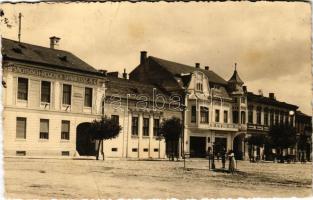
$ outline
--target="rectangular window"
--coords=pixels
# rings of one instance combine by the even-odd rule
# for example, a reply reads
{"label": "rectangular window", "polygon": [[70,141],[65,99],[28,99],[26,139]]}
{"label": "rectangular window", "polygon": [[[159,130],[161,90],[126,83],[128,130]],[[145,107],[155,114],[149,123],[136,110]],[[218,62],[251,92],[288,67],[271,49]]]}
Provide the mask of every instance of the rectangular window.
{"label": "rectangular window", "polygon": [[148,152],[150,150],[148,148],[144,148],[143,150],[144,152]]}
{"label": "rectangular window", "polygon": [[233,123],[239,123],[239,115],[238,111],[234,111],[232,112],[233,116]]}
{"label": "rectangular window", "polygon": [[261,124],[261,107],[257,107],[257,124]]}
{"label": "rectangular window", "polygon": [[21,100],[27,100],[28,98],[28,79],[26,78],[18,78],[18,99]]}
{"label": "rectangular window", "polygon": [[40,119],[40,139],[49,139],[49,120],[47,119]]}
{"label": "rectangular window", "polygon": [[69,156],[70,154],[70,152],[68,151],[62,151],[61,154],[63,156]]}
{"label": "rectangular window", "polygon": [[279,124],[278,123],[279,115],[278,111],[275,111],[275,125]]}
{"label": "rectangular window", "polygon": [[254,110],[250,109],[248,111],[248,123],[254,124],[253,123],[253,111]]}
{"label": "rectangular window", "polygon": [[16,138],[21,139],[26,139],[26,118],[18,117],[16,119]]}
{"label": "rectangular window", "polygon": [[245,97],[241,97],[241,103],[244,104],[246,103],[246,101]]}
{"label": "rectangular window", "polygon": [[132,117],[132,135],[138,136],[138,117]]}
{"label": "rectangular window", "polygon": [[72,91],[71,85],[63,84],[63,99],[62,103],[65,105],[71,105],[71,89]]}
{"label": "rectangular window", "polygon": [[69,140],[70,138],[70,121],[68,121],[62,120],[61,131],[61,140]]}
{"label": "rectangular window", "polygon": [[206,107],[202,107],[201,105],[200,110],[200,122],[203,123],[208,123],[209,121],[209,109]]}
{"label": "rectangular window", "polygon": [[215,112],[215,122],[220,122],[220,110],[216,109]]}
{"label": "rectangular window", "polygon": [[119,124],[119,115],[111,115],[111,119],[118,124]]}
{"label": "rectangular window", "polygon": [[283,112],[280,112],[280,124],[283,124],[284,120],[284,116]]}
{"label": "rectangular window", "polygon": [[137,148],[132,148],[132,152],[137,152],[138,151]]}
{"label": "rectangular window", "polygon": [[87,88],[86,86],[85,90],[85,94],[84,105],[86,107],[92,107],[92,95],[93,91],[92,93],[92,88]]}
{"label": "rectangular window", "polygon": [[143,136],[149,136],[149,118],[143,118]]}
{"label": "rectangular window", "polygon": [[228,111],[225,110],[224,113],[224,123],[228,123]]}
{"label": "rectangular window", "polygon": [[160,122],[160,120],[158,119],[154,119],[153,130],[153,136],[159,136]]}
{"label": "rectangular window", "polygon": [[270,111],[270,125],[272,126],[274,123],[274,112],[272,111]]}
{"label": "rectangular window", "polygon": [[154,152],[158,152],[160,150],[158,148],[154,148]]}
{"label": "rectangular window", "polygon": [[112,148],[111,151],[113,152],[117,152],[118,150],[118,148]]}
{"label": "rectangular window", "polygon": [[264,125],[268,125],[268,111],[267,108],[264,112]]}
{"label": "rectangular window", "polygon": [[26,156],[26,151],[16,151],[16,156]]}
{"label": "rectangular window", "polygon": [[50,103],[51,87],[51,83],[48,81],[42,81],[41,84],[41,102]]}
{"label": "rectangular window", "polygon": [[196,114],[197,116],[196,106],[192,106],[191,111],[191,122],[194,123],[196,122],[196,117],[197,119]]}

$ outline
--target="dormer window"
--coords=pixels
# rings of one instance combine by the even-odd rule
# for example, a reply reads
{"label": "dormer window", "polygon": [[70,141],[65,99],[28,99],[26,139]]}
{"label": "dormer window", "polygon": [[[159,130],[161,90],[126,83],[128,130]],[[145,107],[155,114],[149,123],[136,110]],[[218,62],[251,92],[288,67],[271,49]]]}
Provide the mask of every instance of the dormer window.
{"label": "dormer window", "polygon": [[196,86],[196,90],[199,91],[203,91],[203,84],[201,83],[197,83]]}

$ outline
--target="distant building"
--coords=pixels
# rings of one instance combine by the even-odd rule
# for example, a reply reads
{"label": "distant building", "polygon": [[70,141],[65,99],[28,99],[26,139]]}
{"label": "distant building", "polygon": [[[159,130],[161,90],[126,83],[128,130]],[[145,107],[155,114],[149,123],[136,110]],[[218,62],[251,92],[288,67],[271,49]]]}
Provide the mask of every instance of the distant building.
{"label": "distant building", "polygon": [[[183,115],[184,123],[184,131],[182,151],[190,153],[191,157],[204,157],[209,149],[214,149],[216,155],[224,148],[227,150],[234,150],[237,159],[248,158],[249,150],[248,144],[246,138],[255,134],[267,134],[270,124],[286,123],[290,123],[294,125],[294,114],[298,107],[297,106],[276,100],[273,93],[270,93],[270,97],[266,97],[248,92],[246,87],[238,74],[236,67],[231,78],[227,81],[220,77],[206,66],[202,69],[197,62],[194,67],[162,59],[152,56],[147,57],[147,52],[143,51],[141,54],[140,64],[130,73],[130,79],[136,80],[142,82],[156,85],[173,96],[177,94],[182,97],[181,103],[187,107]],[[264,152],[264,148],[257,148],[257,153],[261,157],[260,151]]]}
{"label": "distant building", "polygon": [[300,160],[303,153],[303,158],[308,161],[312,161],[312,116],[309,116],[305,114],[300,111],[296,111],[295,116],[295,124],[297,135],[297,160]]}
{"label": "distant building", "polygon": [[[247,131],[247,137],[259,134],[267,135],[271,125],[285,124],[289,124],[295,127],[295,114],[298,106],[279,101],[275,97],[274,93],[269,93],[268,97],[261,95],[262,94],[257,95],[247,91],[248,110]],[[272,149],[265,144],[261,147],[251,146],[248,149],[252,155],[256,155],[260,159],[273,159],[273,154]],[[290,148],[288,154],[291,155],[296,155],[295,148]]]}

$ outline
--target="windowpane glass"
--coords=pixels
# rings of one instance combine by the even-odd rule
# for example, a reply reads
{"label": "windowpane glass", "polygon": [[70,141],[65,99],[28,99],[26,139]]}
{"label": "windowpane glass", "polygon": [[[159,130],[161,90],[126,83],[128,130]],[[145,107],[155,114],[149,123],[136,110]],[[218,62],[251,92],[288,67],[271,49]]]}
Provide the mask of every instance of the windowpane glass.
{"label": "windowpane glass", "polygon": [[17,117],[16,126],[16,138],[26,139],[26,118]]}
{"label": "windowpane glass", "polygon": [[51,87],[51,83],[47,81],[42,81],[41,84],[41,102],[45,102],[50,103],[50,99]]}
{"label": "windowpane glass", "polygon": [[149,136],[149,118],[144,118],[143,121],[143,136]]}
{"label": "windowpane glass", "polygon": [[92,107],[92,88],[85,88],[85,97],[84,106],[88,107]]}
{"label": "windowpane glass", "polygon": [[27,100],[28,96],[28,79],[24,78],[18,78],[18,99],[23,100]]}
{"label": "windowpane glass", "polygon": [[71,85],[68,85],[64,84],[63,87],[63,104],[70,105],[71,105]]}
{"label": "windowpane glass", "polygon": [[61,139],[65,140],[69,140],[70,125],[70,121],[68,121],[62,120],[61,131]]}

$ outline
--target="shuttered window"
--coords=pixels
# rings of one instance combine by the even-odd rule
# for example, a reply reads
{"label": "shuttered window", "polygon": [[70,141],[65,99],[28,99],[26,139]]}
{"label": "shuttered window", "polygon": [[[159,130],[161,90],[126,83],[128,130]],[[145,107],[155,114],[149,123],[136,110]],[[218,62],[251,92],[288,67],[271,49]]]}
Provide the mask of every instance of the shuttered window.
{"label": "shuttered window", "polygon": [[63,87],[63,99],[62,103],[66,105],[71,105],[71,85],[64,84]]}
{"label": "shuttered window", "polygon": [[68,121],[62,120],[61,131],[61,139],[64,140],[69,140],[70,136],[70,121]]}
{"label": "shuttered window", "polygon": [[21,100],[27,100],[28,98],[28,79],[24,78],[18,78],[18,99]]}
{"label": "shuttered window", "polygon": [[49,120],[47,119],[40,119],[40,139],[49,139]]}
{"label": "shuttered window", "polygon": [[16,119],[16,138],[21,139],[26,139],[26,118],[18,117]]}
{"label": "shuttered window", "polygon": [[43,102],[50,103],[51,87],[51,83],[47,81],[42,81],[41,84],[41,102]]}

